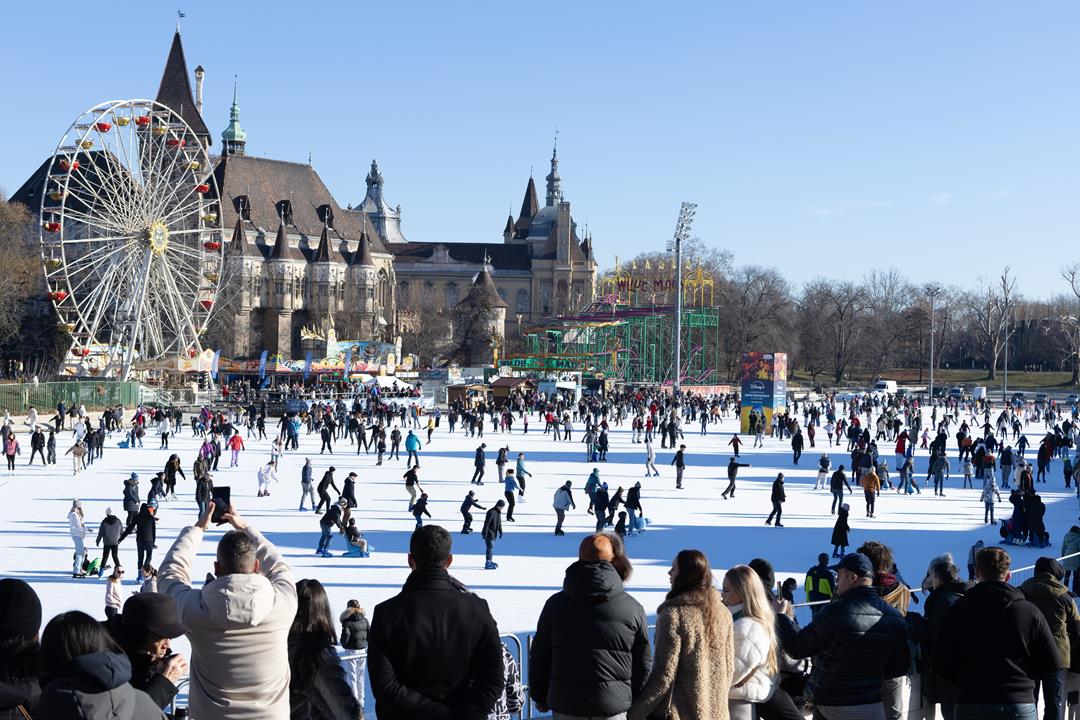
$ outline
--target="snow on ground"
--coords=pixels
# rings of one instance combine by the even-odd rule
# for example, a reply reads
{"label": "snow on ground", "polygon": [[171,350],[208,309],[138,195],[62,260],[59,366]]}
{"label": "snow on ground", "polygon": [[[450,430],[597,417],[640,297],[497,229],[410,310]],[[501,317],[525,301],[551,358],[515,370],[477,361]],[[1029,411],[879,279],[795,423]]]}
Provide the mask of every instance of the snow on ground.
{"label": "snow on ground", "polygon": [[[736,499],[721,500],[734,418],[726,420],[703,437],[687,427],[688,465],[683,490],[674,490],[672,451],[657,448],[661,478],[644,478],[642,445],[631,443],[629,424],[614,429],[607,463],[587,463],[579,430],[571,442],[554,442],[534,420],[529,434],[487,433],[488,471],[477,497],[486,508],[503,496],[494,461],[498,445],[509,444],[512,460],[522,450],[533,477],[527,480],[526,502],[517,506],[517,523],[504,523],[506,535],[496,546],[497,571],[484,571],[484,544],[478,532],[484,514],[475,510],[474,535],[461,536],[459,506],[469,488],[474,450],[482,440],[448,434],[445,422],[422,452],[421,483],[430,496],[433,520],[454,532],[453,574],[488,601],[502,633],[531,631],[546,598],[561,588],[565,567],[575,559],[578,542],[595,524],[581,487],[594,466],[613,491],[642,480],[644,513],[652,522],[647,533],[626,540],[635,571],[627,587],[652,616],[667,589],[667,569],[676,551],[690,547],[702,549],[718,570],[762,556],[774,562],[778,579],[803,576],[820,552],[831,552],[830,493],[812,490],[822,443],[805,451],[801,464],[794,468],[787,442],[767,440],[765,449],[743,451],[741,460],[754,466],[741,469]],[[408,573],[406,553],[413,522],[402,480],[405,455],[376,468],[374,455],[357,455],[346,439],[337,445],[335,455],[318,455],[318,436],[301,434],[299,451],[285,453],[279,474],[281,480],[269,497],[256,498],[256,471],[269,457],[269,440],[248,440],[238,468],[230,470],[224,457],[215,484],[230,485],[237,510],[285,553],[297,579],[316,577],[325,585],[336,613],[353,597],[368,609],[397,592]],[[70,578],[72,547],[65,519],[73,496],[82,499],[89,526],[96,527],[108,505],[122,518],[121,485],[131,470],[140,474],[143,498],[153,475],[173,452],[179,453],[188,474],[198,446],[187,425],[167,450],[158,448],[158,437],[147,435],[144,448],[119,449],[120,433],[108,439],[103,458],[77,477],[72,477],[68,431],[58,436],[58,465],[26,467],[30,439],[20,433],[22,452],[14,475],[0,475],[0,492],[7,510],[0,521],[0,574],[27,579],[41,595],[45,618],[71,608],[103,617],[105,580]],[[961,490],[962,475],[955,471],[943,499],[928,491],[908,497],[885,491],[877,502],[877,519],[865,519],[861,491],[851,497],[851,549],[872,538],[892,546],[907,582],[917,586],[932,555],[951,550],[961,567],[969,547],[980,538],[990,545],[998,541],[997,527],[983,526],[979,490]],[[316,513],[298,511],[300,469],[305,456],[312,456],[316,479],[333,464],[339,486],[350,470],[359,473],[357,523],[376,550],[368,559],[314,556],[319,533]],[[1016,566],[1031,564],[1040,554],[1057,555],[1063,533],[1076,521],[1077,501],[1065,491],[1058,459],[1043,490],[1051,549],[1009,548]],[[179,529],[195,521],[194,482],[180,478],[178,500],[162,504],[155,564],[161,560]],[[568,515],[565,537],[553,536],[552,494],[565,480],[572,480],[578,509]],[[785,472],[787,493],[782,529],[765,526],[771,483],[779,470]],[[211,571],[218,532],[211,532],[200,552],[195,577]],[[130,590],[135,591],[135,542],[129,538],[120,548]],[[927,451],[918,451],[916,469],[925,478]],[[849,460],[841,447],[832,452],[834,466]],[[1030,439],[1037,445],[1042,425],[1029,428]],[[335,535],[332,551],[344,552],[344,540]],[[892,467],[891,444],[880,444]],[[1011,512],[1006,493],[1000,515]]]}

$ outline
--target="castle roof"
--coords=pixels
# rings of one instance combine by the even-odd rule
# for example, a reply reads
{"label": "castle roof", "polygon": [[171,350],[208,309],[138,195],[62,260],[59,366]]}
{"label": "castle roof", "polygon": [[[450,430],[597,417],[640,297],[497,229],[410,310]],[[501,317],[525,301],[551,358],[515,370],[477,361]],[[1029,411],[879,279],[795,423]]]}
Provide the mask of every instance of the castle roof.
{"label": "castle roof", "polygon": [[454,242],[440,243],[429,243],[411,242],[401,246],[389,246],[395,258],[395,264],[417,263],[424,262],[432,258],[438,248],[445,248],[450,259],[455,262],[478,264],[484,263],[486,256],[489,265],[498,270],[517,271],[527,271],[531,269],[531,262],[528,247],[522,244]]}
{"label": "castle roof", "polygon": [[234,227],[232,238],[227,250],[228,254],[238,256],[248,256],[260,254],[257,249],[247,242],[246,232],[242,218],[238,214]]}
{"label": "castle roof", "polygon": [[329,230],[328,225],[324,224],[320,237],[319,243],[316,250],[309,259],[310,262],[318,263],[322,262],[327,263],[331,262],[330,253],[330,247]]}
{"label": "castle roof", "polygon": [[507,303],[499,296],[498,291],[485,265],[477,275],[468,294],[462,301],[458,303],[458,307],[464,306],[469,307],[495,307],[508,308]]}
{"label": "castle roof", "polygon": [[[336,202],[319,176],[310,165],[245,155],[226,155],[220,159],[214,173],[221,199],[220,208],[223,225],[233,224],[239,215],[241,198],[246,198],[251,228],[268,235],[281,219],[281,202],[288,201],[291,209],[286,231],[311,238],[321,236],[324,226],[329,225],[328,234],[331,246],[358,242],[363,232],[368,232],[372,252],[386,254],[386,250],[369,218],[361,212],[343,210]],[[338,249],[344,260],[346,253]],[[333,221],[327,223],[327,213]]]}
{"label": "castle roof", "polygon": [[186,61],[179,31],[174,35],[155,101],[166,105],[179,115],[199,138],[207,145],[211,144],[210,133],[195,104],[187,69]]}

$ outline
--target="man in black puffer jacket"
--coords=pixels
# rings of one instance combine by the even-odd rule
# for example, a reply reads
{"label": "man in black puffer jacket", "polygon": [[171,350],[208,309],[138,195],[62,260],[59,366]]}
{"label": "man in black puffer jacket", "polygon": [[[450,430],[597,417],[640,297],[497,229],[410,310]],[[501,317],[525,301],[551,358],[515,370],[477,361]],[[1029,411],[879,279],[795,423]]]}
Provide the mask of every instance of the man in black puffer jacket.
{"label": "man in black puffer jacket", "polygon": [[372,689],[376,700],[376,716],[382,720],[485,720],[504,688],[502,653],[498,630],[485,601],[470,592],[446,571],[452,561],[450,534],[443,528],[433,524],[415,530],[410,540],[409,565],[413,569],[398,595],[376,606],[369,631],[368,662]]}
{"label": "man in black puffer jacket", "polygon": [[[782,616],[777,628],[780,642],[785,652],[795,658],[813,657],[812,670],[806,688],[806,694],[825,718],[830,718],[829,707],[872,706],[865,709],[868,716],[883,717],[882,698],[882,679],[904,676],[910,663],[906,624],[899,612],[885,603],[872,586],[874,570],[871,561],[862,553],[853,553],[843,557],[834,568],[837,572],[837,598],[820,611],[806,627],[798,631],[789,617]],[[777,602],[777,610],[784,614],[790,606],[783,600]]]}
{"label": "man in black puffer jacket", "polygon": [[651,656],[645,612],[640,604],[625,592],[621,578],[613,565],[614,547],[608,536],[597,533],[585,538],[579,548],[579,560],[567,568],[563,591],[549,597],[541,613],[530,653],[529,678],[531,697],[542,713],[550,709],[560,714],[600,719],[623,716],[644,686],[651,667]]}
{"label": "man in black puffer jacket", "polygon": [[931,705],[940,704],[942,717],[949,719],[953,718],[955,710],[956,692],[954,688],[929,671],[929,662],[940,639],[949,609],[973,586],[959,578],[959,571],[950,553],[932,559],[921,589],[931,591],[924,604],[925,622],[915,626],[911,636],[921,644],[921,656],[924,661],[922,679],[923,696]]}
{"label": "man in black puffer jacket", "polygon": [[975,559],[977,584],[948,609],[932,660],[933,673],[957,689],[956,718],[1020,718],[1035,720],[1035,680],[1050,678],[1066,667],[1045,618],[1035,605],[1026,600],[1021,590],[1008,584],[1011,577],[1009,555],[1000,547],[987,547],[979,551]]}

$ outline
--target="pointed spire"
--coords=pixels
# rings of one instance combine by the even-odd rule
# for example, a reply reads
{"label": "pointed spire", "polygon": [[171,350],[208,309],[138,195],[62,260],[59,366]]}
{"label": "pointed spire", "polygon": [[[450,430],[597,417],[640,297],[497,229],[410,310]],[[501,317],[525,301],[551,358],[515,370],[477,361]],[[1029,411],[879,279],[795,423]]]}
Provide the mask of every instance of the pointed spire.
{"label": "pointed spire", "polygon": [[234,91],[233,100],[230,111],[230,122],[222,133],[223,149],[223,155],[244,155],[246,147],[246,133],[241,127],[239,121],[239,107],[237,101],[237,81],[234,75]]}
{"label": "pointed spire", "polygon": [[174,35],[174,36],[155,101],[165,105],[181,116],[199,139],[207,145],[211,143],[209,132],[201,116],[196,109],[179,30]]}
{"label": "pointed spire", "polygon": [[489,259],[485,253],[485,262],[480,271],[477,275],[468,294],[459,304],[476,307],[494,307],[508,308],[507,303],[501,298],[488,270],[487,264]]}
{"label": "pointed spire", "polygon": [[537,193],[534,179],[530,176],[526,189],[517,223],[519,228],[523,220],[530,221],[539,211],[539,206]]}
{"label": "pointed spire", "polygon": [[514,220],[512,214],[509,214],[503,232],[504,240],[508,240],[513,235],[514,229]]}
{"label": "pointed spire", "polygon": [[242,216],[237,213],[237,218],[229,248],[229,255],[242,256],[248,254],[248,245]]}
{"label": "pointed spire", "polygon": [[557,131],[550,164],[551,168],[549,173],[546,177],[546,206],[550,207],[562,200],[561,182],[561,178],[558,172],[557,143]]}
{"label": "pointed spire", "polygon": [[269,260],[291,260],[298,259],[288,240],[285,225],[284,217],[282,216],[280,220],[276,236],[275,243],[272,249]]}
{"label": "pointed spire", "polygon": [[362,267],[376,267],[371,252],[371,243],[366,230],[362,232],[357,250],[353,255],[352,260],[354,265]]}
{"label": "pointed spire", "polygon": [[311,262],[318,263],[322,262],[326,263],[330,263],[330,242],[328,230],[328,225],[324,222],[322,231],[320,235],[320,239],[319,244],[312,258]]}

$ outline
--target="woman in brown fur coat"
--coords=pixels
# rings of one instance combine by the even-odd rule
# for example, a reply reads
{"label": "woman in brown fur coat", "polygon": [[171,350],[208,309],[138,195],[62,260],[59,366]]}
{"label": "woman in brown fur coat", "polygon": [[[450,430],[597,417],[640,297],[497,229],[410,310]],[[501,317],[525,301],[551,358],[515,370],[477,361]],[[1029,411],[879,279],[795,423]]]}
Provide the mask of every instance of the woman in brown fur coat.
{"label": "woman in brown fur coat", "polygon": [[672,720],[728,720],[728,699],[734,664],[733,620],[715,588],[708,560],[704,554],[696,550],[682,550],[676,557],[669,572],[672,589],[658,609],[653,669],[645,687],[628,711],[628,720],[644,720],[652,716]]}

